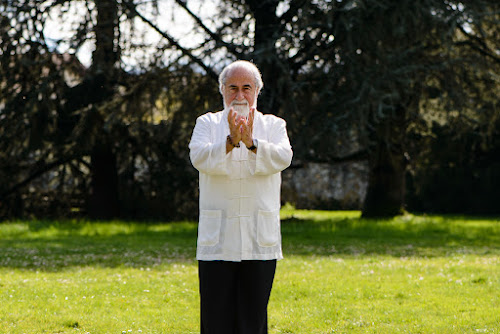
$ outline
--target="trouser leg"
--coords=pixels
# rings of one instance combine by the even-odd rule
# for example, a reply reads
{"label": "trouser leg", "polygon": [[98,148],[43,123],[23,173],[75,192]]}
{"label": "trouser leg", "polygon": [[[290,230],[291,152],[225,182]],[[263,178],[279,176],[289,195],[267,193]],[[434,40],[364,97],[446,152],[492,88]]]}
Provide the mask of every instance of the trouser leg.
{"label": "trouser leg", "polygon": [[201,334],[267,334],[267,308],[276,269],[276,260],[269,261],[248,261],[236,262],[214,261],[199,261],[199,267],[201,319]]}
{"label": "trouser leg", "polygon": [[237,315],[236,311],[237,285],[237,273],[235,263],[222,261],[199,261],[200,307],[201,334],[232,334],[236,333],[236,319]]}
{"label": "trouser leg", "polygon": [[276,260],[268,261],[243,261],[240,274],[238,304],[238,334],[268,334],[267,317],[268,319],[267,310],[268,304],[276,269]]}

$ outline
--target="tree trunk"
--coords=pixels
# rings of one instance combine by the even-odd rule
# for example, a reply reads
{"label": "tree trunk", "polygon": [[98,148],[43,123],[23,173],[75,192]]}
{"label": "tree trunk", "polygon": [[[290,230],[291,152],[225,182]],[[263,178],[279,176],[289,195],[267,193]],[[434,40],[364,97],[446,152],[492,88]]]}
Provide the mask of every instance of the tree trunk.
{"label": "tree trunk", "polygon": [[[98,128],[99,134],[91,153],[91,191],[88,204],[89,212],[89,217],[96,219],[111,219],[119,216],[118,178],[116,152],[113,151],[112,139],[108,133],[104,133]],[[117,2],[112,0],[95,0],[97,11],[97,22],[95,27],[96,41],[96,47],[93,53],[92,58],[91,75],[103,78],[102,89],[104,95],[102,101],[112,97],[113,90],[111,86],[115,81],[117,73],[117,63],[119,59],[119,48],[117,38],[119,28],[118,23],[118,11]]]}
{"label": "tree trunk", "polygon": [[363,217],[389,217],[399,215],[403,213],[405,186],[405,179],[406,163],[404,157],[388,148],[385,143],[379,143],[376,151],[370,159],[369,183],[366,197],[364,203],[362,214]]}
{"label": "tree trunk", "polygon": [[405,155],[404,144],[406,117],[405,108],[399,107],[395,112],[393,117],[386,120],[377,126],[374,135],[374,147],[369,154],[369,181],[367,192],[362,211],[362,216],[367,218],[386,217],[390,217],[402,214],[404,211],[405,177],[407,162]]}
{"label": "tree trunk", "polygon": [[92,55],[92,62],[91,71],[95,74],[103,74],[108,79],[112,79],[116,74],[117,65],[120,55],[119,46],[117,38],[119,34],[118,11],[117,2],[113,0],[95,0],[97,11],[97,22],[94,30],[96,37],[96,47]]}
{"label": "tree trunk", "polygon": [[91,156],[91,186],[92,192],[89,201],[89,213],[92,218],[97,219],[111,219],[119,216],[118,179],[116,156],[110,143],[102,143],[93,148]]}
{"label": "tree trunk", "polygon": [[264,83],[264,88],[259,99],[258,109],[265,113],[280,114],[281,105],[282,88],[282,82],[289,74],[284,71],[283,66],[278,57],[275,46],[276,41],[279,36],[279,32],[280,24],[279,19],[276,15],[276,11],[279,1],[275,0],[269,0],[265,1],[259,0],[251,0],[247,2],[252,12],[255,19],[255,27],[254,50],[252,57],[254,61],[261,71]]}

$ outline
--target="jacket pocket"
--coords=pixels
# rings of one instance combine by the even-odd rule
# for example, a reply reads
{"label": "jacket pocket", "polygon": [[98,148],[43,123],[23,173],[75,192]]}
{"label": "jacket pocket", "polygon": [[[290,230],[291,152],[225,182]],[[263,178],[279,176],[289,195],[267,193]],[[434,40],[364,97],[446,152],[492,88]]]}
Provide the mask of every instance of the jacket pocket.
{"label": "jacket pocket", "polygon": [[279,210],[275,211],[263,211],[259,210],[258,214],[257,229],[257,241],[260,247],[270,247],[275,246],[279,243],[280,237],[280,227]]}
{"label": "jacket pocket", "polygon": [[203,246],[212,246],[216,245],[219,241],[219,237],[220,233],[222,214],[221,210],[201,210],[200,215],[198,231],[198,245]]}

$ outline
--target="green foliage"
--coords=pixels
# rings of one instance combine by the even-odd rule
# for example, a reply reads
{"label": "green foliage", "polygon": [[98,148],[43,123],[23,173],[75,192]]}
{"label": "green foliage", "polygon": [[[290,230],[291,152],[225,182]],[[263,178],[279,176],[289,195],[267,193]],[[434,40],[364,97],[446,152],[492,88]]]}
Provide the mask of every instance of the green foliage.
{"label": "green foliage", "polygon": [[500,150],[500,137],[498,131],[500,127],[498,120],[492,119],[490,126],[495,129],[491,137],[487,140],[482,136],[476,133],[479,129],[472,130],[465,134],[458,134],[445,126],[436,126],[433,131],[437,137],[427,139],[426,144],[428,151],[422,150],[417,158],[419,166],[411,166],[411,174],[408,178],[408,210],[415,212],[437,212],[446,213],[461,212],[471,214],[495,214],[499,213],[498,200],[500,185],[500,162],[498,158]]}
{"label": "green foliage", "polygon": [[[269,308],[270,333],[393,333],[410,332],[433,333],[479,332],[498,333],[499,294],[500,278],[497,268],[500,260],[500,220],[493,218],[446,216],[408,216],[382,220],[360,219],[360,212],[339,212],[294,210],[289,207],[282,210],[282,229],[285,259],[279,262]],[[197,224],[189,222],[147,224],[121,221],[93,222],[83,221],[13,221],[0,224],[0,327],[9,333],[72,332],[76,330],[88,332],[179,333],[199,332],[199,308],[195,254]]]}
{"label": "green foliage", "polygon": [[[196,211],[196,172],[188,167],[187,147],[195,117],[208,109],[216,109],[220,103],[216,86],[210,77],[202,76],[191,67],[182,63],[155,64],[166,50],[160,44],[142,69],[125,73],[119,55],[132,51],[136,47],[131,43],[126,44],[129,49],[121,50],[115,35],[119,28],[115,15],[129,14],[136,6],[97,6],[69,1],[58,3],[13,1],[2,5],[1,56],[0,145],[0,217],[69,217],[75,215],[112,216],[118,213],[124,217],[173,219],[181,216],[192,217]],[[55,41],[46,40],[43,30],[51,14],[61,14],[61,23],[74,21],[76,33],[73,37],[56,42],[58,49],[48,46]],[[88,69],[79,63],[75,54],[92,35],[96,34],[97,51],[93,55],[92,64]],[[61,55],[57,52],[70,44],[69,52]],[[132,38],[134,31],[123,28],[123,32]],[[100,214],[92,213],[94,205],[100,208]],[[110,22],[104,22],[108,14],[112,18]],[[117,29],[109,29],[108,24],[115,25]],[[74,13],[75,8],[79,9],[81,16]],[[95,14],[100,20],[91,20]],[[31,12],[39,13],[32,17]]]}
{"label": "green foliage", "polygon": [[[217,72],[231,59],[241,58],[254,60],[263,72],[265,86],[258,104],[262,111],[280,115],[286,119],[296,162],[313,161],[328,162],[369,160],[371,173],[365,213],[398,214],[404,206],[404,179],[407,169],[417,176],[430,166],[427,162],[443,155],[435,147],[436,128],[444,127],[457,136],[478,136],[480,144],[467,146],[479,155],[495,150],[498,134],[498,86],[499,5],[497,0],[461,1],[390,1],[368,0],[330,1],[295,0],[287,1],[222,1],[212,17],[202,18],[193,2],[176,0],[171,5],[192,17],[201,40],[189,49],[169,34],[170,27],[160,29],[160,2],[156,1],[110,1],[108,5],[93,1],[7,1],[0,4],[0,217],[87,215],[92,203],[99,202],[103,212],[116,200],[122,215],[134,218],[158,217],[169,219],[196,213],[196,173],[189,164],[186,149],[195,117],[205,111],[221,108],[216,83]],[[53,19],[71,32],[60,40],[48,40],[44,30]],[[76,55],[88,43],[96,45],[89,68],[77,62]],[[150,42],[145,36],[151,33],[161,36],[160,42]],[[100,164],[97,152],[107,152]],[[97,181],[97,175],[111,175]]]}

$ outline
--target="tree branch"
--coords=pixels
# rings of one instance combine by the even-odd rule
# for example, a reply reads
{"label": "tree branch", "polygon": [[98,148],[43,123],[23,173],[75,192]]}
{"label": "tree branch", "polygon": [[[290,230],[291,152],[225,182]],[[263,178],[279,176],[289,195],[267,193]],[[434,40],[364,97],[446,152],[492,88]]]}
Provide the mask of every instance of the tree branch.
{"label": "tree branch", "polygon": [[47,164],[43,164],[43,165],[39,167],[23,180],[8,189],[4,191],[0,194],[0,200],[6,197],[21,188],[25,186],[31,182],[44,174],[54,168],[67,163],[75,159],[79,158],[79,156],[75,156],[71,156],[62,158]]}
{"label": "tree branch", "polygon": [[293,18],[297,13],[300,8],[302,8],[306,1],[304,0],[298,0],[296,1],[291,1],[289,9],[285,12],[279,17],[283,24],[281,25],[280,32],[281,34],[284,30],[287,23],[291,22]]}
{"label": "tree branch", "polygon": [[241,54],[236,48],[233,44],[227,43],[222,40],[220,36],[213,32],[202,22],[200,18],[193,13],[187,6],[187,4],[185,0],[175,0],[177,4],[179,4],[196,22],[210,37],[212,40],[216,42],[216,44],[220,45],[226,48],[231,52],[238,58],[241,58]]}
{"label": "tree branch", "polygon": [[174,46],[181,51],[183,55],[187,56],[189,58],[195,63],[199,65],[209,76],[217,82],[218,80],[218,76],[211,68],[204,64],[202,60],[195,56],[187,49],[181,46],[178,41],[177,41],[171,36],[165,32],[161,30],[154,24],[136,10],[135,6],[128,1],[123,1],[123,4],[134,14],[138,16],[141,20],[147,24],[157,32],[163,37],[168,40],[168,42]]}
{"label": "tree branch", "polygon": [[[487,46],[484,42],[484,41],[477,37],[472,35],[466,31],[465,30],[461,25],[459,25],[459,29],[463,34],[469,38],[469,41],[463,41],[457,42],[454,44],[458,46],[462,45],[466,45],[477,51],[483,55],[488,57],[500,64],[500,57],[495,56],[495,55]],[[472,42],[475,41],[476,43]]]}
{"label": "tree branch", "polygon": [[[342,156],[327,155],[319,157],[317,155],[313,156],[308,155],[305,160],[306,162],[321,163],[335,164],[346,163],[350,163],[363,162],[368,161],[369,157],[369,152],[365,149],[361,149],[346,155]],[[289,168],[290,169],[302,168],[304,166],[304,162],[300,160],[294,160]]]}

